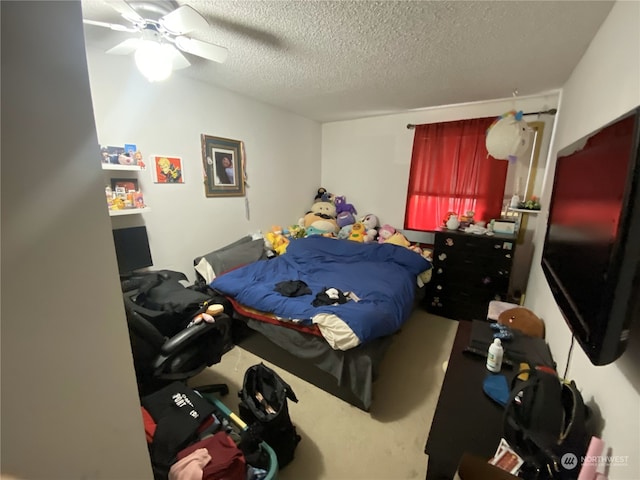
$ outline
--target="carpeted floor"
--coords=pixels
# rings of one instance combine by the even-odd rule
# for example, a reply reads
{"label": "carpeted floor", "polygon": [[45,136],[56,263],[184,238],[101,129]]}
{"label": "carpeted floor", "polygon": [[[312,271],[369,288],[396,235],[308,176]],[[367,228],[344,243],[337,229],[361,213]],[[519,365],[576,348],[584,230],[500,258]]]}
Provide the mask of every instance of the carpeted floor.
{"label": "carpeted floor", "polygon": [[[424,479],[426,475],[427,457],[423,452],[444,376],[442,365],[448,359],[458,323],[417,309],[394,340],[382,364],[379,379],[375,382],[373,405],[369,413],[360,410],[277,367],[265,362],[276,371],[291,385],[299,400],[299,404],[289,403],[290,415],[302,439],[297,449],[294,461],[277,474],[279,480]],[[263,360],[239,347],[234,347],[220,362],[191,380],[193,385],[225,381],[229,386],[231,394],[222,400],[237,413],[237,393],[241,387],[245,369]]]}
{"label": "carpeted floor", "polygon": [[[291,418],[302,438],[293,461],[277,474],[279,480],[362,479],[424,479],[426,475],[427,459],[424,448],[444,376],[442,365],[449,357],[458,322],[431,315],[417,308],[399,334],[394,339],[381,366],[380,376],[374,385],[373,405],[369,413],[364,412],[271,364],[264,362],[275,370],[291,385],[299,400],[297,404],[289,402]],[[241,387],[245,369],[263,360],[239,347],[234,347],[220,362],[193,379],[192,385],[225,381],[232,392],[222,400],[237,413],[237,393]]]}

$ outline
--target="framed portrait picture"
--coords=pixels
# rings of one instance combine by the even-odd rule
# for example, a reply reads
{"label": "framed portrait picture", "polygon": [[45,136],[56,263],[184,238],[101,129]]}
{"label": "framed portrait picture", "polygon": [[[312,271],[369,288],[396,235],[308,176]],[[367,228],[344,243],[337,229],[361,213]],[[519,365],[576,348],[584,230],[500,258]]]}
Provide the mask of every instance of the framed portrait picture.
{"label": "framed portrait picture", "polygon": [[245,196],[244,169],[244,147],[242,141],[210,136],[202,134],[201,138],[203,162],[205,177],[205,193],[207,197],[228,196]]}
{"label": "framed portrait picture", "polygon": [[154,181],[156,183],[167,183],[180,184],[184,183],[184,178],[183,163],[181,157],[170,156],[154,155],[152,158],[152,169]]}

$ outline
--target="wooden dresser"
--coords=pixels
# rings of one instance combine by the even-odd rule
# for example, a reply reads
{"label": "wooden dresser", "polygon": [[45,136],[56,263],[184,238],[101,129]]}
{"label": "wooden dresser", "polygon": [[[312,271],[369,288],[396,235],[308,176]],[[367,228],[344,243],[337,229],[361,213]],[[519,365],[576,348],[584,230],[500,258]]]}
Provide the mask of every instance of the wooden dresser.
{"label": "wooden dresser", "polygon": [[437,315],[458,320],[486,319],[488,305],[491,300],[499,300],[506,301],[509,290],[509,284],[516,244],[516,236],[497,234],[493,236],[467,234],[461,231],[453,231],[442,229],[435,232],[432,279],[427,286],[427,293],[424,300],[425,306],[428,311]]}

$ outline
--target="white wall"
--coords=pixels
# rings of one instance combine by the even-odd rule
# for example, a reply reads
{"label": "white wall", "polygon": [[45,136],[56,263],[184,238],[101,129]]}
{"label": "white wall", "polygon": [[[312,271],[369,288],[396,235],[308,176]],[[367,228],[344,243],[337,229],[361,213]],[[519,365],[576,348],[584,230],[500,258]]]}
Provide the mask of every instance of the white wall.
{"label": "white wall", "polygon": [[[154,267],[178,270],[194,280],[193,259],[249,233],[270,230],[273,225],[289,226],[296,223],[312,205],[320,177],[320,124],[218,88],[188,79],[177,72],[166,82],[148,83],[135,68],[132,56],[116,56],[89,49],[87,53],[99,143],[122,147],[126,143],[135,143],[147,159],[151,154],[183,157],[185,184],[153,184],[151,168],[137,174],[144,197],[151,210],[143,215],[111,218],[114,228],[144,223],[147,227]],[[225,197],[207,198],[205,194],[200,134],[241,140],[245,143],[248,184],[245,197]],[[103,176],[106,183],[113,171]],[[247,219],[246,200],[251,214]]]}
{"label": "white wall", "polygon": [[[556,152],[593,130],[605,124],[640,104],[640,3],[620,1],[616,3],[580,62],[563,88],[557,131],[549,162],[542,201],[543,209],[550,199]],[[612,466],[609,471],[609,479],[640,479],[640,372],[638,336],[640,331],[635,331],[635,345],[617,361],[607,366],[594,367],[577,344],[573,351],[568,376],[575,380],[586,400],[595,402],[600,409],[605,422],[603,436],[612,455],[629,456],[627,465]],[[545,319],[551,350],[563,373],[567,359],[571,336],[551,294],[540,266],[541,248],[535,252],[526,305]],[[545,228],[539,228],[536,234],[539,246],[543,241]],[[547,211],[541,215],[546,221]]]}
{"label": "white wall", "polygon": [[[414,134],[414,130],[405,128],[407,124],[431,123],[473,118],[498,116],[512,109],[534,112],[557,107],[558,92],[551,92],[547,95],[532,97],[521,97],[514,100],[508,99],[448,106],[410,111],[405,113],[322,124],[322,163],[321,184],[331,192],[347,196],[347,200],[358,209],[358,214],[375,213],[381,222],[402,229],[404,220],[405,204]],[[546,115],[538,119],[545,122],[545,139],[550,136],[553,117]],[[526,121],[538,120],[537,116],[527,116]]]}
{"label": "white wall", "polygon": [[136,385],[109,221],[104,204],[100,166],[94,159],[98,144],[93,116],[85,57],[80,5],[76,2],[1,2],[2,66],[2,239],[1,438],[1,474],[24,479],[97,479],[122,480],[152,478]]}

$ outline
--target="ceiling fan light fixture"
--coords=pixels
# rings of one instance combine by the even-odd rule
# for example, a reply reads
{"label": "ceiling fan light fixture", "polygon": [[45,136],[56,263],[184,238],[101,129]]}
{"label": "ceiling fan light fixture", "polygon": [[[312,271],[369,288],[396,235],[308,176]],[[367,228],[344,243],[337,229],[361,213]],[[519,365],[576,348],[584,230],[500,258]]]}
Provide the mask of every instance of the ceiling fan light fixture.
{"label": "ceiling fan light fixture", "polygon": [[[100,27],[140,34],[135,38],[130,38],[107,50],[107,54],[124,55],[134,54],[135,62],[138,69],[150,82],[162,81],[168,78],[173,71],[189,67],[191,63],[183,53],[220,63],[225,61],[229,53],[227,48],[183,35],[196,30],[205,30],[208,26],[208,22],[199,12],[187,5],[177,6],[175,0],[157,0],[153,2],[137,0],[109,0],[105,2],[133,25],[127,26],[95,20],[84,19],[84,23]],[[143,11],[153,14],[148,18],[142,16]]]}
{"label": "ceiling fan light fixture", "polygon": [[151,82],[157,82],[165,80],[171,75],[173,69],[172,66],[172,53],[173,46],[152,40],[143,40],[140,45],[136,50],[135,55],[135,63],[140,72]]}

